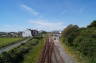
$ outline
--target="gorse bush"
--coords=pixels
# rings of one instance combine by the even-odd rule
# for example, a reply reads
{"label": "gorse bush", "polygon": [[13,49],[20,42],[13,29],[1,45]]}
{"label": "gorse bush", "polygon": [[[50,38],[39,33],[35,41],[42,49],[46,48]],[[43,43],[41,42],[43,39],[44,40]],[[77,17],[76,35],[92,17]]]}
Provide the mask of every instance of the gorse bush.
{"label": "gorse bush", "polygon": [[[76,26],[75,24],[73,28],[73,26],[70,27],[71,29],[69,29],[69,26],[67,28],[66,27],[62,33],[63,42],[64,42],[68,45],[72,47],[76,50],[81,52],[81,53],[89,58],[90,62],[88,63],[96,63],[96,21],[93,21],[90,25],[89,24],[87,28],[81,28],[77,27],[76,29],[75,25]],[[66,31],[66,29],[68,29],[70,30]]]}

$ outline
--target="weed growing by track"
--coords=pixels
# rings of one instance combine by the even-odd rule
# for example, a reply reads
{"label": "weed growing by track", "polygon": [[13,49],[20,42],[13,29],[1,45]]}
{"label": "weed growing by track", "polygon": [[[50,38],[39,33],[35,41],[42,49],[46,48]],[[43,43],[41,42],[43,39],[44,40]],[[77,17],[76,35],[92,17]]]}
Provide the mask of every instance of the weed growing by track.
{"label": "weed growing by track", "polygon": [[39,41],[38,45],[34,46],[33,49],[30,50],[29,53],[24,56],[24,61],[21,63],[37,63],[40,57],[43,46],[44,48],[44,43],[43,39],[39,39]]}

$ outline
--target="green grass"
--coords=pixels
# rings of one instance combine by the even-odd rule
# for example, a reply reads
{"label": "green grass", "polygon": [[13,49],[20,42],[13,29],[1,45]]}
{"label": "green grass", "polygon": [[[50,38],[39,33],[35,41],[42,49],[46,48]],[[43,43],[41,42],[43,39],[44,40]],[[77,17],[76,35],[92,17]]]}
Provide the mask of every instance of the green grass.
{"label": "green grass", "polygon": [[42,49],[44,45],[44,44],[43,40],[40,40],[38,45],[34,46],[33,49],[31,49],[29,53],[25,55],[24,60],[22,63],[37,63],[39,58],[40,58],[40,56]]}
{"label": "green grass", "polygon": [[0,48],[8,45],[16,42],[17,41],[22,40],[22,38],[0,38]]}
{"label": "green grass", "polygon": [[64,48],[65,52],[69,54],[69,56],[72,56],[75,60],[76,58],[77,63],[89,63],[89,59],[79,52],[80,51],[74,50],[75,49],[67,45],[63,42],[62,41],[61,39],[62,44]]}

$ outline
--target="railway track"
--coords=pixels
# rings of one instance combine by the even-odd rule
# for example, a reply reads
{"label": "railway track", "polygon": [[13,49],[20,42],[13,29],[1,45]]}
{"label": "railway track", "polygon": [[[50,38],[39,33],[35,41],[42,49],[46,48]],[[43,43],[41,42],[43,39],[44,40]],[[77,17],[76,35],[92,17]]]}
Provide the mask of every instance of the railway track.
{"label": "railway track", "polygon": [[38,63],[52,63],[51,58],[54,45],[54,43],[51,38],[47,38],[46,41],[44,48],[41,55],[40,59]]}
{"label": "railway track", "polygon": [[64,63],[64,61],[61,55],[60,54],[59,50],[58,49],[54,44],[54,40],[51,38],[47,38],[46,41],[45,45],[42,52],[38,63]]}

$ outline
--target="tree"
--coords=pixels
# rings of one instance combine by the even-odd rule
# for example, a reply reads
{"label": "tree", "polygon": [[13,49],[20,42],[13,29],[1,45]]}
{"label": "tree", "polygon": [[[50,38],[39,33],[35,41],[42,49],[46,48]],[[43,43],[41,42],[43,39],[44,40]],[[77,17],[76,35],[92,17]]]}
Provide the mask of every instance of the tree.
{"label": "tree", "polygon": [[62,37],[64,38],[63,41],[68,44],[71,45],[72,45],[72,43],[74,39],[78,34],[79,28],[77,25],[71,25],[73,24],[70,25],[63,30],[62,33]]}
{"label": "tree", "polygon": [[64,37],[68,37],[66,36],[70,35],[70,33],[78,29],[79,27],[77,25],[73,25],[71,24],[65,28],[62,32],[62,36]]}
{"label": "tree", "polygon": [[96,27],[96,20],[94,20],[91,24],[87,26],[88,28],[95,27]]}

